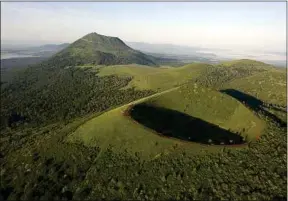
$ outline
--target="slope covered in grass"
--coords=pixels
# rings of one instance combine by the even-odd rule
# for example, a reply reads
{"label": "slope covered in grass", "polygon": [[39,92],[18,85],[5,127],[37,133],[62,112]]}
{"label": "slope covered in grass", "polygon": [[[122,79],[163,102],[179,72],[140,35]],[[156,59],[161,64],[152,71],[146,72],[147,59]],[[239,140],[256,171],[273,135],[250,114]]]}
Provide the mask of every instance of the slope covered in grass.
{"label": "slope covered in grass", "polygon": [[267,71],[260,73],[244,78],[232,81],[223,86],[223,88],[233,88],[247,93],[268,103],[282,105],[282,106],[286,106],[286,102],[287,98],[286,90],[287,86],[286,73],[281,70],[275,69]]}
{"label": "slope covered in grass", "polygon": [[[175,146],[189,150],[196,153],[200,150],[217,150],[218,147],[208,147],[198,143],[190,142],[190,145],[186,142],[173,139],[165,138],[154,130],[140,123],[138,123],[129,115],[127,115],[126,110],[134,106],[145,104],[155,107],[165,108],[197,118],[214,125],[224,130],[242,135],[247,141],[252,140],[261,134],[263,127],[263,123],[250,111],[241,104],[232,98],[216,91],[200,87],[196,85],[190,84],[151,96],[110,111],[103,114],[87,122],[81,126],[73,133],[68,137],[68,141],[73,142],[82,142],[89,146],[98,146],[103,149],[113,146],[116,150],[121,151],[127,150],[131,153],[139,152],[143,155],[152,157],[165,152],[173,152]],[[197,130],[196,128],[195,131],[191,130],[191,138]],[[154,113],[156,119],[158,114],[160,119],[160,114],[156,112]],[[194,124],[195,128],[200,125]],[[201,133],[196,134],[201,136]]]}
{"label": "slope covered in grass", "polygon": [[238,59],[240,60],[235,60],[223,62],[219,65],[222,65],[226,67],[234,67],[238,66],[238,67],[240,66],[245,68],[249,67],[266,68],[272,68],[273,66],[269,64],[267,64],[263,62],[258,61],[249,59]]}
{"label": "slope covered in grass", "polygon": [[202,72],[208,68],[212,68],[212,65],[206,64],[194,63],[196,64],[191,64],[176,68],[169,67],[155,68],[150,68],[146,66],[133,65],[119,66],[113,66],[103,67],[99,68],[99,76],[106,76],[110,75],[127,76],[133,78],[131,82],[129,83],[128,87],[134,87],[139,90],[150,89],[156,91],[161,91],[178,86],[192,80],[199,76]]}
{"label": "slope covered in grass", "polygon": [[[253,109],[257,112],[264,114],[268,118],[272,119],[280,124],[286,124],[287,120],[287,92],[286,94],[287,87],[286,72],[280,69],[270,69],[270,70],[250,76],[232,81],[227,83],[222,86],[222,90],[230,91],[232,96],[237,99],[241,101],[246,101],[247,106]],[[242,93],[246,96],[240,95],[236,95]],[[237,91],[237,94],[233,93]]]}
{"label": "slope covered in grass", "polygon": [[[155,98],[149,99],[148,104],[150,103],[159,107],[167,108],[175,110],[191,115],[191,116],[205,120],[226,129],[244,134],[243,129],[247,131],[246,135],[247,134],[250,139],[260,134],[257,130],[255,125],[261,125],[257,118],[243,105],[239,102],[230,97],[220,93],[211,89],[202,87],[196,83],[192,84],[186,85],[177,90],[172,92],[168,94],[163,95],[157,99]],[[248,118],[242,118],[246,116]]]}

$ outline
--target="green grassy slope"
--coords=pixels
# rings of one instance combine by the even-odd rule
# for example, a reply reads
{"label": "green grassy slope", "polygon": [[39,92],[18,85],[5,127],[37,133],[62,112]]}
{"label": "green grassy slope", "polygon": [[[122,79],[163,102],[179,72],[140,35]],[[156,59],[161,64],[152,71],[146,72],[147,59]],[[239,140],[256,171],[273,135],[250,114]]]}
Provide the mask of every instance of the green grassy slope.
{"label": "green grassy slope", "polygon": [[[243,129],[247,130],[241,135],[245,136],[248,135],[248,140],[255,139],[256,136],[260,135],[263,128],[263,123],[250,111],[238,102],[230,97],[209,89],[202,88],[195,85],[188,85],[161,93],[126,105],[103,114],[87,122],[80,127],[68,137],[68,141],[73,142],[82,142],[89,146],[98,146],[103,149],[111,146],[120,152],[126,150],[131,153],[140,152],[144,156],[154,157],[160,154],[173,151],[176,144],[195,153],[205,150],[218,150],[214,146],[209,147],[195,143],[190,143],[188,146],[186,142],[180,142],[176,140],[165,138],[155,134],[155,132],[140,124],[135,123],[130,117],[124,115],[125,110],[131,105],[143,103],[151,104],[160,107],[172,109],[204,120],[211,123],[218,125],[222,128],[240,133]],[[241,117],[245,116],[244,121]]]}
{"label": "green grassy slope", "polygon": [[286,90],[287,86],[286,73],[280,70],[275,69],[271,69],[273,70],[266,71],[262,73],[256,74],[252,76],[232,81],[223,86],[223,88],[232,88],[240,90],[247,93],[268,103],[274,104],[278,104],[284,106],[286,106],[287,96]]}
{"label": "green grassy slope", "polygon": [[150,68],[146,66],[133,65],[113,66],[101,67],[98,75],[101,76],[115,75],[122,76],[126,76],[133,77],[132,81],[129,83],[128,87],[134,87],[139,90],[150,89],[156,91],[162,91],[188,82],[197,77],[206,69],[212,67],[212,65],[206,64],[194,63],[196,64],[191,64],[176,68],[167,67],[157,68]]}
{"label": "green grassy slope", "polygon": [[222,89],[226,90],[233,89],[239,91],[248,95],[254,98],[251,98],[259,102],[259,107],[261,107],[262,112],[267,113],[275,119],[279,118],[283,123],[287,122],[287,91],[286,93],[287,87],[287,81],[286,72],[281,69],[270,69],[270,70],[250,76],[229,82],[222,86]]}
{"label": "green grassy slope", "polygon": [[188,82],[196,79],[201,85],[209,87],[213,86],[214,87],[233,80],[239,78],[246,77],[255,74],[273,69],[270,65],[261,62],[250,60],[235,60],[237,61],[225,62],[223,64],[215,65],[196,63],[190,64],[182,66],[183,67],[174,68],[167,66],[163,66],[159,68],[151,68],[146,66],[133,64],[131,65],[100,66],[95,66],[91,65],[81,66],[79,67],[89,67],[99,70],[98,76],[107,76],[112,75],[132,77],[133,79],[126,88],[134,87],[140,90],[147,89],[151,89],[155,91],[162,91]]}
{"label": "green grassy slope", "polygon": [[[166,148],[172,147],[176,143],[170,140],[161,138],[156,135],[152,132],[137,124],[124,115],[125,110],[132,104],[140,103],[148,99],[144,98],[120,107],[107,112],[101,115],[96,117],[80,126],[77,130],[68,136],[67,141],[75,143],[75,142],[80,143],[79,142],[89,146],[98,146],[104,150],[111,146],[113,146],[118,151],[125,151],[126,149],[131,152],[144,152],[142,156],[151,156],[156,155],[160,152],[165,151],[165,147],[163,150],[163,145],[166,144]],[[173,89],[154,95],[149,97],[157,96],[175,89]],[[157,146],[157,141],[162,141],[162,145]],[[83,136],[83,132],[85,133]]]}
{"label": "green grassy slope", "polygon": [[[182,112],[198,118],[202,119],[229,130],[240,133],[244,127],[247,133],[241,133],[244,135],[248,135],[250,140],[254,138],[261,133],[262,125],[258,118],[255,118],[251,111],[246,108],[242,104],[230,97],[208,88],[203,88],[195,83],[193,84],[185,85],[178,90],[167,94],[163,95],[157,99],[153,98],[148,101],[155,105],[159,107],[168,108]],[[244,119],[241,117],[246,117]]]}
{"label": "green grassy slope", "polygon": [[264,63],[259,61],[247,59],[238,59],[240,60],[235,60],[223,62],[219,65],[222,65],[226,67],[234,67],[239,66],[247,68],[248,67],[266,68],[273,68],[273,66],[269,64]]}

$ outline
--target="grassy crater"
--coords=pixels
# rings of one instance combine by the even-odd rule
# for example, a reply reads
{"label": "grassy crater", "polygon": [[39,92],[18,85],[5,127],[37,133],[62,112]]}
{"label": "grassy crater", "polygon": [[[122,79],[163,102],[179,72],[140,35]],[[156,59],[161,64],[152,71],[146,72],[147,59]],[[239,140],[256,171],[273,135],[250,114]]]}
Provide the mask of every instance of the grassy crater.
{"label": "grassy crater", "polygon": [[150,105],[143,103],[145,104],[139,104],[132,107],[128,108],[128,113],[134,120],[148,128],[149,128],[155,131],[160,135],[166,137],[170,137],[182,140],[195,142],[203,144],[226,145],[241,144],[245,143],[244,138],[240,135],[231,131],[222,128],[216,125],[196,117],[194,117],[178,111],[166,108]]}

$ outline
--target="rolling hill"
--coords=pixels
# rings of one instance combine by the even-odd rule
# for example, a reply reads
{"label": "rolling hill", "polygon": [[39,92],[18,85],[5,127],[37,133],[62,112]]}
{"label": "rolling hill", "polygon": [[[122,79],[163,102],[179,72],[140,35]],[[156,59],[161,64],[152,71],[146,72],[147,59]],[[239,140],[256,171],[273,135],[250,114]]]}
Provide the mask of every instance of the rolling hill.
{"label": "rolling hill", "polygon": [[134,88],[140,90],[147,90],[160,91],[167,90],[174,87],[184,84],[199,76],[205,69],[213,67],[212,65],[206,64],[196,63],[184,65],[180,67],[175,68],[167,66],[162,66],[159,68],[153,68],[145,66],[135,65],[124,65],[110,66],[97,68],[99,71],[98,75],[101,77],[112,75],[116,75],[122,77],[133,77],[133,78],[126,88]]}

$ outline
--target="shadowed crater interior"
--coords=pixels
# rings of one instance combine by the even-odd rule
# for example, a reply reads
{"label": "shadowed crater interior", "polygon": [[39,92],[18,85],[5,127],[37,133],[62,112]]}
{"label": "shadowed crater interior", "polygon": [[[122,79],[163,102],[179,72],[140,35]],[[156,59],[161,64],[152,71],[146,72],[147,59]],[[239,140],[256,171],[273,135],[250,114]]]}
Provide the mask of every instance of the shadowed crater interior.
{"label": "shadowed crater interior", "polygon": [[140,104],[134,106],[129,109],[129,113],[132,118],[139,123],[155,131],[161,135],[174,138],[183,140],[196,142],[204,144],[212,144],[216,145],[225,144],[241,144],[245,143],[242,136],[219,127],[219,126],[210,123],[198,118],[190,116],[186,114],[173,110],[160,107],[157,107],[145,104]]}

